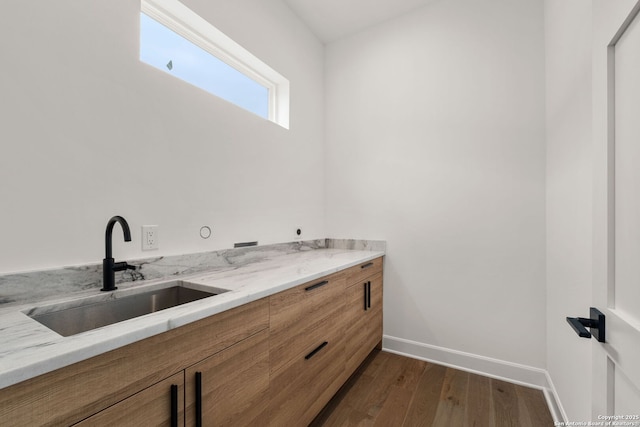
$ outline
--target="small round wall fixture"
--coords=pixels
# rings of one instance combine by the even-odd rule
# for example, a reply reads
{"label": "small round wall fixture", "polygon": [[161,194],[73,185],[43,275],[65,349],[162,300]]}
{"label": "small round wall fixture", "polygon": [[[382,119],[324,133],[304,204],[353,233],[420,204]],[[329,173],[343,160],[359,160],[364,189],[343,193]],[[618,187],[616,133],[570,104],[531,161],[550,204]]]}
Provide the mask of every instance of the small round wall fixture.
{"label": "small round wall fixture", "polygon": [[207,239],[211,236],[212,232],[211,228],[208,226],[202,226],[200,229],[200,235],[203,239]]}

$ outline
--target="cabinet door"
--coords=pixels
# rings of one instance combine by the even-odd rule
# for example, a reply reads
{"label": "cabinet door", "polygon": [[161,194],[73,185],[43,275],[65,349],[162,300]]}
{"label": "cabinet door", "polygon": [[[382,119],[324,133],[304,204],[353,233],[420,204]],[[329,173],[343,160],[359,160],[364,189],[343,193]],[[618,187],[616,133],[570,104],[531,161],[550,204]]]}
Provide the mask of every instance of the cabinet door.
{"label": "cabinet door", "polygon": [[368,345],[370,345],[372,349],[382,341],[383,325],[383,274],[379,273],[369,279],[370,285],[370,305],[367,313],[369,317],[368,323],[369,331],[369,338]]}
{"label": "cabinet door", "polygon": [[268,328],[208,358],[186,370],[186,426],[200,425],[205,426],[256,426],[267,425],[269,377],[269,337]]}
{"label": "cabinet door", "polygon": [[346,342],[345,350],[346,364],[345,376],[350,376],[382,338],[382,295],[383,291],[382,280],[382,273],[378,273],[346,289],[346,328],[345,332]]}
{"label": "cabinet door", "polygon": [[184,415],[184,373],[181,372],[145,389],[122,401],[80,422],[76,426],[85,427],[94,426],[98,427],[107,426],[174,426],[183,425]]}

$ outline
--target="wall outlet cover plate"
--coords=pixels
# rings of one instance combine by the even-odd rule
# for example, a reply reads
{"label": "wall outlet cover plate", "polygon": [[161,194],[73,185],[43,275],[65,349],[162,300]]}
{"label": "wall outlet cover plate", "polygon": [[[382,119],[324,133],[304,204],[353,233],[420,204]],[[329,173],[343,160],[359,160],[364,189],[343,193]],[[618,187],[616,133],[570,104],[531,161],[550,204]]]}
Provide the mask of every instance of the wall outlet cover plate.
{"label": "wall outlet cover plate", "polygon": [[158,225],[142,225],[142,250],[154,250],[159,249],[158,234]]}

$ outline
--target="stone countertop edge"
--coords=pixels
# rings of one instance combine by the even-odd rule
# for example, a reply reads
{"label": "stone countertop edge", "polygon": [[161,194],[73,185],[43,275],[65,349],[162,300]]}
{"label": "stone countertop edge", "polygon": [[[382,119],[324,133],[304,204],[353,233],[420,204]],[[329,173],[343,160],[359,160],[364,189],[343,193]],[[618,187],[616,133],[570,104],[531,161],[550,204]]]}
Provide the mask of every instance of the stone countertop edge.
{"label": "stone countertop edge", "polygon": [[[29,317],[24,313],[40,304],[32,303],[0,310],[0,340],[3,344],[0,349],[0,388],[4,388],[170,330],[263,298],[313,280],[385,255],[383,251],[371,251],[340,249],[318,249],[299,253],[288,254],[230,269],[223,268],[188,276],[134,282],[128,289],[156,285],[177,280],[200,289],[215,288],[229,290],[212,298],[207,298],[67,337],[62,337]],[[96,296],[96,292],[92,290],[57,301],[46,301],[42,306]]]}

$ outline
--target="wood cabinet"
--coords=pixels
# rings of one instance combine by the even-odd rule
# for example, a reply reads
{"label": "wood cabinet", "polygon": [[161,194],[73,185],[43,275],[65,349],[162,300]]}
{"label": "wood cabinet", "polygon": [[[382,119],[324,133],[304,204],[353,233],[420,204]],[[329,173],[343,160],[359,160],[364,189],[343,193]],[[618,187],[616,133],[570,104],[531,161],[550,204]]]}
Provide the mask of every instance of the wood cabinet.
{"label": "wood cabinet", "polygon": [[241,306],[0,390],[0,420],[6,426],[73,425],[85,426],[124,425],[236,426],[241,425],[270,426],[308,425],[382,339],[382,257],[373,260]]}
{"label": "wood cabinet", "polygon": [[342,299],[345,287],[345,274],[339,273],[315,280],[269,297],[270,309],[269,327],[270,331],[270,348],[271,370],[272,374],[306,355],[330,337],[326,335],[327,331],[332,325],[341,324],[344,306]]}
{"label": "wood cabinet", "polygon": [[374,348],[380,344],[382,337],[383,318],[382,313],[383,292],[382,279],[382,258],[378,258],[351,268],[346,271],[347,280],[345,296],[346,301],[345,314],[345,341],[346,377],[350,376]]}
{"label": "wood cabinet", "polygon": [[220,352],[185,370],[186,384],[186,426],[255,426],[264,425],[267,419],[269,399],[268,395],[269,385],[269,333],[266,329]]}
{"label": "wood cabinet", "polygon": [[282,369],[272,374],[270,384],[270,393],[271,397],[269,425],[274,427],[285,426],[304,426],[309,424],[343,384],[344,362],[344,341],[342,331],[334,330],[328,332],[326,341],[322,342],[306,356],[299,357]]}
{"label": "wood cabinet", "polygon": [[271,360],[270,403],[270,425],[275,426],[308,425],[341,386],[344,369],[344,305],[345,275],[341,272],[299,286],[270,297],[270,354]]}
{"label": "wood cabinet", "polygon": [[303,425],[310,423],[336,392],[382,339],[382,257],[270,297],[271,372],[270,393],[271,397],[270,422],[272,426]]}
{"label": "wood cabinet", "polygon": [[0,419],[5,426],[49,426],[72,425],[166,379],[240,341],[268,328],[269,308],[267,299],[262,299],[143,340],[0,390]]}
{"label": "wood cabinet", "polygon": [[223,426],[260,425],[266,422],[268,413],[269,367],[269,336],[267,328],[152,386],[76,424],[80,427],[115,425],[136,427],[142,425],[157,426]]}
{"label": "wood cabinet", "polygon": [[184,415],[184,374],[181,372],[139,392],[128,398],[80,422],[75,426],[82,427],[129,426],[181,426]]}

